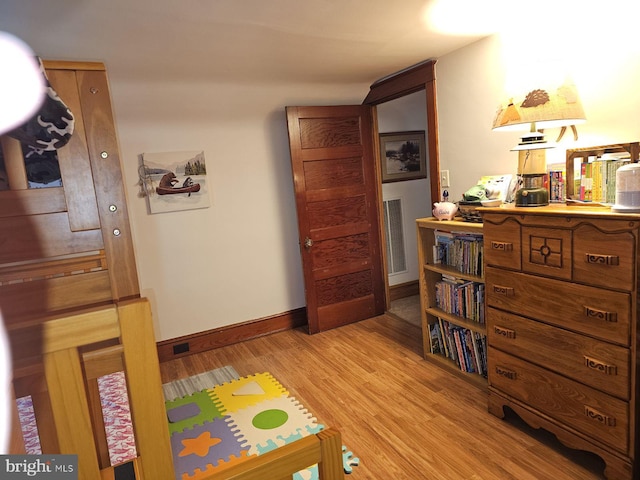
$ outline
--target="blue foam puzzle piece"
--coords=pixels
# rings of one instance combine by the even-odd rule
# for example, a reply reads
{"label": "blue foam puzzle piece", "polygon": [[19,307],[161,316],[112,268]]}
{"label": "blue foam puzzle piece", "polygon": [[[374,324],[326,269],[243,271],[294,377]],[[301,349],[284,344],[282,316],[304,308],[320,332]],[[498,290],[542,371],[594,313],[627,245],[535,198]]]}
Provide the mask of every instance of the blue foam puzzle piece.
{"label": "blue foam puzzle piece", "polygon": [[351,474],[354,467],[359,465],[360,461],[358,457],[353,457],[353,453],[347,450],[346,446],[342,445],[343,459],[343,468],[345,474]]}

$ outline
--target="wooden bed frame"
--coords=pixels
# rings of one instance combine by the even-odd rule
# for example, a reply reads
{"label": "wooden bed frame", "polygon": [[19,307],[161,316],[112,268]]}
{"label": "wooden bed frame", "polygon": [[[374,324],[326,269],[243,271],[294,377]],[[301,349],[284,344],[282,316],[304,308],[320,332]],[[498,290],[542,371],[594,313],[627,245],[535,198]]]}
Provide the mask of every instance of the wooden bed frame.
{"label": "wooden bed frame", "polygon": [[[125,371],[138,457],[133,460],[137,480],[171,480],[175,478],[156,346],[149,304],[140,294],[106,70],[103,63],[44,61],[48,80],[75,116],[75,131],[67,144],[56,151],[64,187],[29,189],[24,157],[19,140],[4,135],[0,139],[11,190],[0,191],[0,238],[0,303],[12,350],[15,398],[31,395],[43,453],[78,454],[80,480],[113,480],[116,468],[110,463],[97,378],[115,372]],[[321,480],[344,479],[340,433],[330,429],[248,460],[215,474],[215,479],[283,479],[308,466],[318,463]],[[11,453],[25,453],[17,412],[14,408]]]}
{"label": "wooden bed frame", "polygon": [[[138,457],[132,461],[137,480],[173,480],[175,476],[150,307],[147,299],[134,299],[103,307],[87,309],[67,315],[59,315],[10,328],[8,333],[14,354],[14,386],[16,398],[31,394],[43,453],[78,454],[80,480],[114,480],[116,467],[110,464],[96,378],[110,373],[124,371],[126,379]],[[248,459],[210,477],[217,480],[234,479],[240,480],[285,479],[306,467],[318,464],[320,480],[344,479],[341,434],[333,429],[328,429],[262,455]],[[18,422],[14,422],[14,438],[20,438]],[[22,448],[14,446],[13,453],[25,452],[23,443]]]}

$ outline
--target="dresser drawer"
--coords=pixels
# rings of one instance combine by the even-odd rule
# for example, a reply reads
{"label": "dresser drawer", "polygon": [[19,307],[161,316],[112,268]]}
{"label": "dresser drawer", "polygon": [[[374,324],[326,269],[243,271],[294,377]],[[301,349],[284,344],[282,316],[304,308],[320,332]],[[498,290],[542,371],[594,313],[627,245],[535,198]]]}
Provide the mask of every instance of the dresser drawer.
{"label": "dresser drawer", "polygon": [[521,248],[520,225],[514,218],[501,215],[485,214],[483,218],[484,251],[485,259],[485,264],[505,267],[519,270],[521,267]]}
{"label": "dresser drawer", "polygon": [[485,273],[486,289],[486,305],[495,308],[539,320],[544,322],[625,346],[629,346],[630,336],[631,294],[612,291],[600,288],[574,284],[558,280],[499,269],[487,266]]}
{"label": "dresser drawer", "polygon": [[582,335],[492,308],[487,308],[487,337],[489,345],[561,374],[627,401],[630,397],[629,380],[630,356],[629,349],[607,343]]}
{"label": "dresser drawer", "polygon": [[571,252],[572,240],[572,230],[522,226],[522,271],[571,281],[572,276],[571,263],[572,256]]}
{"label": "dresser drawer", "polygon": [[532,364],[490,347],[488,359],[489,383],[490,387],[515,398],[546,415],[575,429],[592,438],[603,442],[625,455],[629,453],[629,414],[628,403]]}
{"label": "dresser drawer", "polygon": [[574,280],[583,283],[602,286],[608,288],[632,291],[635,287],[634,277],[635,265],[634,261],[636,245],[636,241],[632,231],[628,231],[617,233],[606,233],[599,230],[593,225],[586,224],[578,227],[574,233],[573,264]]}

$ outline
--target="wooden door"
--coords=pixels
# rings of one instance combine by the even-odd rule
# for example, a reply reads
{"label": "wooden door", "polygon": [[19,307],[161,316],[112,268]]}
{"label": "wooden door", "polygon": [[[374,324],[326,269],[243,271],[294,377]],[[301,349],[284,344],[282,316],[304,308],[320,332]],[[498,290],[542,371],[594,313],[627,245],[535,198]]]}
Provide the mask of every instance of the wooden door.
{"label": "wooden door", "polygon": [[385,308],[385,295],[380,232],[379,181],[374,154],[372,107],[357,106],[303,107],[287,107],[290,146],[298,219],[300,245],[304,275],[308,322],[311,334],[382,314]]}

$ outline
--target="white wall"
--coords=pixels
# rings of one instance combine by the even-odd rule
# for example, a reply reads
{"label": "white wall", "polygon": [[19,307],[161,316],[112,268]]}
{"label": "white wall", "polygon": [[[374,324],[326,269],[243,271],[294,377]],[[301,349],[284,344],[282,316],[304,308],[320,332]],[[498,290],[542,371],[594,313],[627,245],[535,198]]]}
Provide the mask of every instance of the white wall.
{"label": "white wall", "polygon": [[[109,74],[142,292],[152,300],[160,340],[281,313],[305,305],[284,107],[290,105],[361,104],[369,85],[333,85],[186,84],[145,77],[137,83],[114,72]],[[456,200],[484,174],[516,173],[515,153],[509,151],[518,141],[518,134],[492,132],[491,125],[509,71],[520,66],[509,61],[502,37],[492,36],[438,59],[436,66],[441,168],[450,170],[452,199]],[[564,140],[562,146],[549,154],[550,161],[563,161],[565,148],[640,140],[640,55],[636,43],[631,42],[600,49],[598,58],[583,57],[572,73],[581,95],[589,122],[579,127],[580,141]],[[204,149],[212,190],[212,206],[208,209],[156,215],[147,214],[145,199],[138,197],[137,177],[138,157],[143,152]],[[429,194],[425,188],[424,198],[407,203],[427,210],[407,213],[408,218],[430,215]],[[380,131],[414,129],[414,123],[381,125]],[[401,183],[417,185],[410,195],[422,196],[422,180]]]}
{"label": "white wall", "polygon": [[[370,84],[343,85],[321,84],[261,84],[259,77],[244,84],[219,84],[213,79],[194,84],[183,78],[149,76],[130,78],[128,72],[110,68],[105,58],[108,69],[142,293],[152,301],[158,341],[272,315],[305,306],[284,107],[290,105],[361,104]],[[496,107],[501,98],[507,63],[500,37],[489,37],[439,59],[436,65],[441,169],[451,170],[451,199],[456,199],[484,174],[515,173],[515,156],[509,150],[518,140],[517,135],[490,131]],[[589,123],[580,127],[580,140],[571,147],[639,140],[640,55],[633,37],[624,39],[624,33],[635,35],[635,29],[621,24],[627,17],[618,15],[615,22],[586,27],[586,23],[574,20],[580,28],[554,29],[580,33],[580,42],[570,38],[542,51],[546,54],[551,51],[578,60],[574,78],[581,92]],[[201,149],[205,151],[213,206],[206,209],[149,216],[145,199],[138,197],[138,158],[142,153]],[[33,47],[48,58],[87,58],[83,43],[76,41],[72,48],[64,48],[64,56],[53,56],[47,44],[32,43]],[[521,58],[532,51],[529,44],[518,52]],[[578,48],[592,39],[586,51]],[[559,149],[556,153],[563,159],[564,152]]]}
{"label": "white wall", "polygon": [[[297,224],[286,122],[285,105],[361,104],[369,85],[275,85],[203,83],[199,84],[173,83],[151,78],[135,83],[114,73],[109,75],[117,130],[120,146],[141,290],[152,302],[158,341],[281,313],[305,306],[303,278],[298,245]],[[145,198],[138,197],[138,158],[142,153],[204,149],[212,204],[207,209],[149,215]]]}
{"label": "white wall", "polygon": [[[382,184],[383,200],[387,200],[401,198],[402,206],[407,271],[389,275],[388,282],[390,286],[417,280],[419,276],[415,219],[431,216],[430,191],[430,184],[428,179],[420,179],[398,182],[386,183]],[[417,130],[427,130],[426,107],[426,92],[424,90],[378,105],[377,112],[379,133],[386,133]],[[429,163],[427,151],[427,172]]]}
{"label": "white wall", "polygon": [[[121,152],[142,293],[152,300],[158,340],[166,339],[285,312],[305,305],[284,106],[292,105],[360,104],[369,85],[330,85],[186,84],[147,78],[135,82],[110,71],[110,82]],[[492,36],[439,59],[436,65],[441,169],[449,169],[452,183],[451,198],[456,199],[484,174],[515,173],[515,157],[509,150],[518,140],[517,134],[491,132],[491,123],[502,92],[506,67],[500,37]],[[562,162],[565,148],[638,140],[640,136],[639,107],[640,64],[638,53],[617,54],[606,59],[607,68],[590,83],[576,77],[589,122],[579,128],[581,140],[555,152]],[[143,152],[204,149],[211,183],[212,206],[207,209],[149,216],[144,198],[138,198],[137,176],[138,156]],[[430,215],[429,195],[426,189],[422,200],[407,202],[427,210],[407,214],[408,218]],[[396,124],[381,126],[380,131],[416,128]],[[421,181],[401,182],[418,186],[412,194],[421,197]]]}
{"label": "white wall", "polygon": [[[509,150],[519,142],[519,134],[514,132],[492,132],[491,127],[498,104],[505,95],[514,76],[525,76],[544,68],[549,75],[570,75],[579,90],[588,122],[578,127],[579,138],[576,143],[571,135],[566,135],[557,148],[547,151],[547,163],[564,163],[566,149],[636,141],[640,139],[640,43],[624,35],[634,30],[618,24],[613,35],[603,31],[590,37],[582,36],[580,42],[575,40],[551,43],[530,66],[522,63],[527,54],[537,50],[530,43],[517,50],[507,34],[491,36],[440,58],[436,64],[440,152],[440,169],[449,169],[452,185],[450,198],[455,201],[483,175],[493,174],[516,173],[517,155]],[[559,129],[546,131],[549,140],[555,140]]]}

